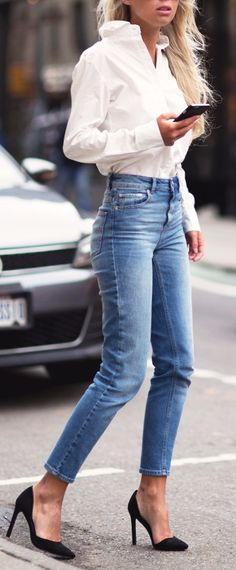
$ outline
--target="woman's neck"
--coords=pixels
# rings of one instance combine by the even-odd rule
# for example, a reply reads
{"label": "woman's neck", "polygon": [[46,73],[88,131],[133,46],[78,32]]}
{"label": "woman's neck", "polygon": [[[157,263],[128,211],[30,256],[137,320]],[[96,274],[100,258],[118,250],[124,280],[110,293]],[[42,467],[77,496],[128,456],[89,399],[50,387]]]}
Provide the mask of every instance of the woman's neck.
{"label": "woman's neck", "polygon": [[131,19],[131,24],[135,24],[140,26],[142,38],[149,52],[154,64],[156,63],[156,43],[158,42],[160,35],[160,28],[156,29],[155,29],[144,22],[137,19],[138,18],[133,17]]}

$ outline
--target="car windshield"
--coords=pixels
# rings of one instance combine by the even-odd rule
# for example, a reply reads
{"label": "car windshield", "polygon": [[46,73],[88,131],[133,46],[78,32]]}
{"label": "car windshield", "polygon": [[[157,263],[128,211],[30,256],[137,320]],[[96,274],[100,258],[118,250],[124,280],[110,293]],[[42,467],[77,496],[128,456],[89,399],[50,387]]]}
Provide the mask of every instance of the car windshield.
{"label": "car windshield", "polygon": [[0,148],[0,188],[5,188],[20,185],[22,185],[27,179],[25,174],[11,157]]}

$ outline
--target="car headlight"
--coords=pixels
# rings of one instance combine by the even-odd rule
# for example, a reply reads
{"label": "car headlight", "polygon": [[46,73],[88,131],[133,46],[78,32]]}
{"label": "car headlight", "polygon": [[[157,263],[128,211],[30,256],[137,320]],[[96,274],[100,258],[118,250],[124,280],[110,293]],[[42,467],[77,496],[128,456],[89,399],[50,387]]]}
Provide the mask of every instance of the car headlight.
{"label": "car headlight", "polygon": [[86,268],[91,267],[90,249],[91,243],[91,235],[90,235],[81,239],[79,243],[75,257],[72,265],[73,265],[74,268]]}

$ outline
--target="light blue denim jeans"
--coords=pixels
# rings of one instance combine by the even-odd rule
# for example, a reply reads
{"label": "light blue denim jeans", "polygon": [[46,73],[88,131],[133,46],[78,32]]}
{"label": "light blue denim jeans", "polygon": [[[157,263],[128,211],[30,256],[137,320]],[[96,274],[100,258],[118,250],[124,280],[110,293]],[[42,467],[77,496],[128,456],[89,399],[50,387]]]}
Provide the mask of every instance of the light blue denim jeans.
{"label": "light blue denim jeans", "polygon": [[193,345],[190,276],[187,246],[182,224],[182,209],[178,178],[158,179],[135,175],[109,174],[103,202],[98,211],[93,227],[91,250],[92,263],[98,280],[103,307],[103,331],[104,339],[101,367],[75,408],[45,466],[48,471],[67,482],[73,482],[81,465],[118,410],[137,393],[145,377],[148,356],[151,341],[153,370],[146,406],[143,433],[140,473],[157,476],[169,475],[173,448],[193,368]]}

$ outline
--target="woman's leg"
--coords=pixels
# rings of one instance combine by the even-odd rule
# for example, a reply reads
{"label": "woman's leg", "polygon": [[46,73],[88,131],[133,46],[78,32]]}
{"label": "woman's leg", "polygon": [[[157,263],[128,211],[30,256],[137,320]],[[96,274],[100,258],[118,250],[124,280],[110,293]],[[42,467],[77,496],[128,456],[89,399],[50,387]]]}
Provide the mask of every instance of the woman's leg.
{"label": "woman's leg", "polygon": [[[45,465],[47,471],[68,483],[72,483],[84,461],[119,409],[136,394],[145,376],[148,352],[150,344],[151,322],[152,288],[152,251],[147,249],[146,245],[141,246],[140,239],[130,238],[129,222],[123,217],[122,223],[116,223],[115,237],[111,241],[114,221],[112,215],[107,217],[104,235],[102,251],[93,258],[93,263],[99,283],[103,306],[103,331],[104,339],[102,359],[102,363],[92,382],[85,392],[70,416],[65,428]],[[100,219],[96,228],[102,223]],[[119,235],[119,229],[122,225],[122,230]],[[125,235],[125,223],[127,235]]]}
{"label": "woman's leg", "polygon": [[142,475],[137,498],[141,513],[151,526],[154,540],[158,542],[165,538],[172,536],[168,521],[168,513],[165,496],[166,492],[166,481],[169,474],[172,454],[176,436],[193,370],[193,346],[191,292],[190,284],[189,265],[186,242],[183,232],[174,230],[170,224],[169,229],[167,225],[153,257],[153,290],[152,313],[152,339],[154,373],[152,379],[147,401],[144,425],[142,453],[140,471]]}
{"label": "woman's leg", "polygon": [[[148,240],[148,224],[143,219],[142,209],[123,210],[101,210],[96,219],[94,227],[92,248],[93,254],[93,265],[98,279],[103,305],[103,329],[104,339],[102,364],[93,381],[79,401],[49,458],[45,466],[48,472],[40,483],[34,487],[36,531],[43,537],[47,536],[47,530],[51,518],[55,534],[54,540],[58,540],[59,524],[50,514],[51,503],[57,498],[57,510],[61,507],[63,497],[68,483],[73,482],[81,465],[118,410],[136,394],[145,376],[148,353],[150,345],[152,294],[152,257],[153,249]],[[47,520],[44,525],[43,513],[47,512]],[[142,233],[144,229],[147,234],[145,240]]]}

